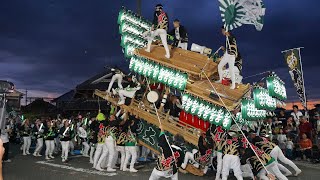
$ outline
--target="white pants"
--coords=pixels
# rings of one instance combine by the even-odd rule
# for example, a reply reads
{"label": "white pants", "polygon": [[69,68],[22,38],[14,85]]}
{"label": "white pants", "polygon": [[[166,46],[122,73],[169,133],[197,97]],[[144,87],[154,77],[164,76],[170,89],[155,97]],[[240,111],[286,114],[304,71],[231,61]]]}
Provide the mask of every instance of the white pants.
{"label": "white pants", "polygon": [[89,151],[90,147],[88,143],[85,141],[83,143],[82,141],[83,149],[83,153],[82,154],[86,156],[88,156]]}
{"label": "white pants", "polygon": [[103,144],[97,144],[97,145],[94,157],[94,168],[101,168],[101,166],[106,157],[107,157],[108,153],[108,149],[105,143]]}
{"label": "white pants", "polygon": [[185,155],[184,161],[181,165],[181,168],[184,169],[185,169],[189,161],[191,161],[191,165],[192,164],[200,165],[195,161],[194,157],[195,153],[197,153],[198,150],[194,149],[193,150],[192,154],[191,152],[186,152]]}
{"label": "white pants", "polygon": [[243,180],[241,168],[240,170],[241,163],[240,162],[240,158],[238,156],[226,154],[225,156],[224,154],[223,161],[222,176],[222,180],[227,180],[229,173],[230,169],[232,169],[235,177],[238,179],[236,180]]}
{"label": "white pants", "polygon": [[249,178],[254,179],[254,175],[252,171],[251,166],[248,164],[244,164],[246,165],[241,165],[242,176],[245,178]]}
{"label": "white pants", "polygon": [[236,59],[235,55],[231,55],[226,52],[219,63],[218,68],[219,77],[220,79],[218,80],[222,81],[223,75],[223,68],[227,63],[229,67],[230,77],[231,75],[232,86],[236,87],[235,86],[235,75],[234,68],[230,68],[233,67],[234,67],[235,61],[235,57]]}
{"label": "white pants", "polygon": [[34,152],[34,154],[39,154],[41,152],[43,145],[43,138],[38,138],[37,141],[36,148]]}
{"label": "white pants", "polygon": [[125,159],[123,168],[127,168],[127,164],[129,163],[130,156],[131,157],[130,168],[131,169],[133,169],[137,158],[137,151],[136,146],[125,146]]}
{"label": "white pants", "polygon": [[119,101],[124,103],[125,101],[125,97],[133,98],[135,94],[136,91],[135,90],[131,91],[127,91],[127,90],[120,89],[118,93],[120,98]]}
{"label": "white pants", "polygon": [[90,162],[93,163],[94,161],[94,154],[96,147],[97,146],[91,143],[90,144]]}
{"label": "white pants", "polygon": [[107,166],[108,168],[112,168],[113,162],[115,161],[113,161],[115,153],[115,142],[112,136],[108,136],[105,141],[106,146],[108,155],[107,158],[108,158],[107,161],[108,159]]}
{"label": "white pants", "polygon": [[296,172],[300,170],[292,161],[285,157],[285,156],[282,151],[279,147],[280,146],[277,146],[273,148],[270,154],[270,156],[274,158],[274,159],[278,161],[278,160],[285,164],[286,164],[293,168]]}
{"label": "white pants", "polygon": [[149,180],[157,180],[161,178],[162,177],[167,178],[171,178],[173,180],[178,180],[178,172],[171,176],[168,172],[169,171],[160,171],[155,168],[154,168],[152,172],[150,178],[149,176]]}
{"label": "white pants", "polygon": [[23,143],[24,141],[23,148],[23,154],[29,154],[29,150],[31,145],[31,137],[29,136],[25,136],[27,137],[23,137]]}
{"label": "white pants", "polygon": [[[282,174],[278,167],[277,162],[274,162],[272,163],[267,166],[266,167],[269,172],[274,175],[277,179],[282,180],[288,180],[288,178]],[[260,173],[259,171],[259,175],[261,173],[265,175],[266,173],[265,169],[262,169]]]}
{"label": "white pants", "polygon": [[[152,32],[151,33],[153,38],[157,36],[160,36],[161,40],[166,52],[166,56],[169,57],[170,57],[170,53],[169,48],[167,42],[167,31],[163,29],[158,29]],[[152,40],[151,38],[148,38],[148,39],[147,51],[151,52],[150,51]]]}
{"label": "white pants", "polygon": [[68,141],[69,143],[69,145],[70,153],[73,154],[74,148],[74,144],[72,140]]}
{"label": "white pants", "polygon": [[113,75],[111,80],[109,84],[107,92],[110,92],[114,82],[117,80],[118,86],[118,88],[123,89],[122,82],[123,78],[122,74],[117,74]]}
{"label": "white pants", "polygon": [[285,175],[289,175],[292,174],[290,170],[289,170],[284,166],[278,162],[277,164],[280,171],[283,172],[284,172]]}
{"label": "white pants", "polygon": [[177,47],[182,49],[187,50],[188,44],[189,43],[184,42],[186,43],[182,43],[180,40]]}
{"label": "white pants", "polygon": [[119,153],[120,152],[121,157],[120,164],[120,170],[123,170],[124,165],[125,161],[126,154],[125,150],[125,146],[117,146],[116,149]]}
{"label": "white pants", "polygon": [[61,156],[63,160],[67,160],[68,158],[69,149],[70,141],[61,141],[62,151],[62,155]]}
{"label": "white pants", "polygon": [[141,157],[147,159],[149,152],[150,154],[150,149],[146,148],[147,147],[142,146],[141,155]]}
{"label": "white pants", "polygon": [[47,156],[52,156],[52,155],[54,151],[55,145],[54,140],[45,140],[46,149],[45,154]]}
{"label": "white pants", "polygon": [[223,160],[223,156],[222,152],[217,151],[217,168],[216,175],[216,179],[220,179],[221,171],[222,173]]}
{"label": "white pants", "polygon": [[55,147],[54,150],[57,154],[58,153],[61,147],[60,138],[56,137],[58,138],[54,138]]}

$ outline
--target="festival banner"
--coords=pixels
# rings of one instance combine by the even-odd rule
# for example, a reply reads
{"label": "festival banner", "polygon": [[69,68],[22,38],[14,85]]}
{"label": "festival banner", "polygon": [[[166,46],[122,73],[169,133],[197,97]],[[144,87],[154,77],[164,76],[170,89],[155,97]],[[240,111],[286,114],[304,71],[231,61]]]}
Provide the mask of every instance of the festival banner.
{"label": "festival banner", "polygon": [[255,106],[255,104],[253,100],[245,99],[243,99],[241,103],[241,108],[242,118],[246,120],[261,120],[266,118],[266,110],[258,110]]}
{"label": "festival banner", "polygon": [[294,48],[296,49],[286,50],[288,51],[283,51],[285,60],[289,68],[289,73],[293,82],[300,100],[305,109],[307,109],[307,104],[305,90],[303,74],[302,65],[301,63],[300,48]]}
{"label": "festival banner", "polygon": [[268,90],[265,89],[260,87],[256,87],[255,89],[254,87],[253,94],[255,106],[257,109],[274,110],[276,109],[276,99],[272,98],[269,94]]}
{"label": "festival banner", "polygon": [[158,145],[158,138],[160,134],[160,129],[157,127],[153,125],[148,123],[144,120],[141,119],[138,124],[137,134],[137,138],[141,141],[142,141],[146,144],[150,146],[156,150],[160,151],[160,149]]}

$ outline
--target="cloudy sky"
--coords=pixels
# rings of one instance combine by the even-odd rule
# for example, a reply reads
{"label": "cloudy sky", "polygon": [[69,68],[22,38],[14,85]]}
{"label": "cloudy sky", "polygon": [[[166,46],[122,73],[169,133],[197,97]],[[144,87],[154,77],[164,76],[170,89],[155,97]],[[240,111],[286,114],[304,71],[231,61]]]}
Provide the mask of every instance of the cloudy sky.
{"label": "cloudy sky", "polygon": [[[122,5],[130,9],[136,10],[136,0],[12,0],[1,2],[0,9],[0,79],[10,80],[16,84],[17,89],[28,89],[31,96],[42,96],[55,97],[73,88],[78,84],[97,73],[102,71],[104,65],[116,65],[124,67],[128,64],[123,57],[120,45],[120,38],[118,34],[117,15]],[[314,0],[303,1],[299,0],[264,0],[267,9],[264,29],[258,33],[253,26],[245,26],[233,31],[237,38],[239,47],[244,60],[244,77],[270,70],[277,72],[281,78],[285,80],[290,101],[298,99],[281,52],[286,49],[303,46],[302,57],[307,94],[310,99],[320,99],[320,89],[319,76],[320,64],[318,50],[320,40],[319,9],[320,1]],[[190,41],[215,49],[224,44],[224,40],[220,33],[220,28],[222,24],[217,0],[142,0],[142,15],[151,20],[155,4],[162,3],[171,20],[178,18],[188,29]],[[246,79],[251,82],[256,79]]]}

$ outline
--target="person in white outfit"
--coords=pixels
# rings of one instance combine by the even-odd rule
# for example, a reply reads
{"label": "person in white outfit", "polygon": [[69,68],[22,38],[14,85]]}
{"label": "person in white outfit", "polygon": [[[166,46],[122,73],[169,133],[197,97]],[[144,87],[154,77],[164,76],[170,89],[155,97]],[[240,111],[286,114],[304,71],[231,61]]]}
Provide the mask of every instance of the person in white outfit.
{"label": "person in white outfit", "polygon": [[122,105],[126,103],[125,102],[126,97],[131,98],[133,98],[136,92],[137,91],[141,89],[141,86],[137,79],[132,75],[127,77],[127,80],[129,84],[125,89],[118,89],[118,91],[117,91],[114,89],[112,89],[114,95],[118,94],[120,98],[119,99],[118,105]]}
{"label": "person in white outfit", "polygon": [[33,131],[35,135],[37,141],[36,148],[33,154],[33,156],[37,157],[38,156],[40,157],[41,156],[40,153],[42,149],[44,140],[43,141],[44,125],[39,119],[37,120],[36,121],[34,128],[33,126]]}
{"label": "person in white outfit", "polygon": [[22,123],[20,128],[21,134],[21,135],[23,138],[23,155],[28,155],[30,154],[29,150],[31,145],[31,133],[32,129],[31,127],[28,119],[25,119]]}
{"label": "person in white outfit", "polygon": [[107,91],[109,94],[115,81],[117,81],[118,87],[119,89],[123,89],[122,82],[124,75],[125,74],[118,69],[116,69],[112,68],[111,71],[113,75],[110,82],[108,87]]}
{"label": "person in white outfit", "polygon": [[107,147],[105,143],[107,135],[107,127],[108,123],[104,114],[100,112],[99,112],[96,118],[98,121],[97,130],[97,142],[95,151],[94,155],[94,159],[93,168],[94,168],[99,171],[103,171],[103,169],[101,167],[102,164],[106,157],[107,157],[108,151]]}
{"label": "person in white outfit", "polygon": [[86,125],[82,124],[78,129],[78,136],[79,136],[82,143],[83,147],[82,155],[86,157],[89,157],[89,149],[90,147],[88,143],[88,135],[86,129],[87,129]]}
{"label": "person in white outfit", "polygon": [[181,25],[179,20],[177,19],[175,19],[173,23],[174,27],[168,34],[174,37],[174,42],[173,46],[186,50],[187,50],[188,44],[188,35],[186,30],[184,26]]}
{"label": "person in white outfit", "polygon": [[45,155],[45,159],[47,160],[54,159],[53,153],[54,151],[55,146],[54,142],[54,138],[57,136],[57,132],[55,127],[54,126],[53,122],[49,121],[48,121],[44,131],[44,137],[46,148]]}
{"label": "person in white outfit", "polygon": [[168,18],[167,14],[163,11],[163,6],[160,4],[159,4],[155,6],[155,11],[154,15],[153,24],[150,32],[146,32],[142,35],[147,38],[148,42],[146,50],[148,52],[152,51],[151,50],[151,45],[152,41],[156,36],[160,36],[162,43],[165,49],[166,53],[165,57],[169,59],[170,57],[170,53],[167,41],[167,37],[168,23]]}
{"label": "person in white outfit", "polygon": [[1,139],[3,143],[3,147],[5,148],[5,151],[3,155],[2,162],[4,162],[8,163],[12,161],[9,158],[9,135],[8,133],[12,132],[12,128],[11,130],[9,123],[8,125],[6,125],[4,129],[1,129],[1,134],[0,139]]}
{"label": "person in white outfit", "polygon": [[[130,120],[127,120],[131,123],[129,127],[128,127],[126,139],[125,148],[125,159],[123,169],[123,171],[137,172],[138,170],[135,169],[134,166],[135,163],[137,158],[137,150],[136,146],[137,142],[136,137],[136,129],[134,120],[130,118]],[[129,165],[129,160],[131,157],[130,168],[129,170],[127,167],[128,163]]]}
{"label": "person in white outfit", "polygon": [[62,155],[61,153],[62,162],[66,162],[68,159],[69,150],[69,146],[71,138],[71,129],[70,125],[69,120],[66,120],[65,118],[64,122],[64,126],[60,129],[59,134],[60,132],[60,140],[62,148]]}
{"label": "person in white outfit", "polygon": [[229,68],[229,72],[231,77],[232,84],[230,88],[230,89],[234,89],[236,88],[235,71],[235,62],[238,55],[238,49],[236,41],[236,39],[230,32],[226,31],[224,27],[222,27],[222,33],[225,37],[226,35],[226,43],[225,52],[221,60],[218,65],[219,80],[215,83],[221,83],[223,78],[223,69],[226,64],[228,64]]}

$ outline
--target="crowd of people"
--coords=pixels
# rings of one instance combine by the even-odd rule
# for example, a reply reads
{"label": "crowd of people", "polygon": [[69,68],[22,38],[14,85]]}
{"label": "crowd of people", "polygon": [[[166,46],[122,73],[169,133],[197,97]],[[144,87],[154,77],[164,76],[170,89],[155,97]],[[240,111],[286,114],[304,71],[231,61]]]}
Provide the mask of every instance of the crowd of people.
{"label": "crowd of people", "polygon": [[310,161],[318,164],[320,158],[319,153],[320,141],[319,143],[320,131],[320,119],[318,111],[313,116],[309,117],[305,116],[300,110],[299,112],[298,106],[294,105],[291,114],[286,114],[285,110],[281,110],[278,116],[271,118],[267,119],[262,125],[268,129],[269,134],[270,138],[273,142],[277,143],[283,152],[289,159]]}

